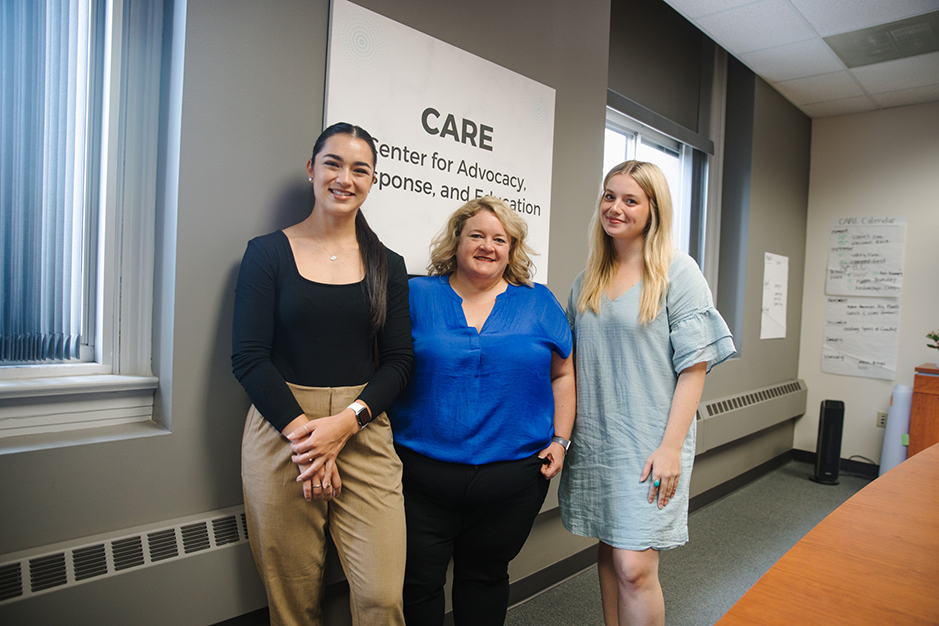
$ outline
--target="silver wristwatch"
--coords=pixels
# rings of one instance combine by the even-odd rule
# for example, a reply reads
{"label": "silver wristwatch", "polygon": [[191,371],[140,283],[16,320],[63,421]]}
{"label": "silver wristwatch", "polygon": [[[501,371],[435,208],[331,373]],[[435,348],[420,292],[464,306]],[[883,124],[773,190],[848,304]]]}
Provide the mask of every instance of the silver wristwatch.
{"label": "silver wristwatch", "polygon": [[365,428],[371,421],[368,409],[365,405],[357,401],[356,401],[346,407],[353,410],[360,429]]}

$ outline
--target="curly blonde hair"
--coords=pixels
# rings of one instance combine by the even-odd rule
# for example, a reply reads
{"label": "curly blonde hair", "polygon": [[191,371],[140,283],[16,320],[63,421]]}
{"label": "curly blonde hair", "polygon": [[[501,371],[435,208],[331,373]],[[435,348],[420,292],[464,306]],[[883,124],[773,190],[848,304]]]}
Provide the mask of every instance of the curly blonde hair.
{"label": "curly blonde hair", "polygon": [[646,324],[656,317],[664,304],[669,282],[668,275],[674,250],[672,234],[672,204],[667,180],[659,167],[651,163],[632,160],[621,163],[610,170],[604,179],[597,210],[591,223],[589,234],[589,256],[577,307],[582,314],[588,307],[599,314],[603,292],[609,287],[615,271],[617,258],[612,239],[604,230],[599,217],[599,210],[609,181],[616,175],[625,174],[631,176],[648,196],[650,203],[650,216],[643,235],[643,254],[642,287],[639,316],[640,323]]}
{"label": "curly blonde hair", "polygon": [[483,210],[488,210],[497,217],[511,240],[508,264],[503,275],[508,283],[518,286],[531,286],[534,273],[534,265],[530,256],[537,253],[524,241],[527,235],[527,224],[522,218],[508,207],[503,200],[492,196],[485,196],[470,201],[459,208],[449,217],[444,227],[435,237],[431,243],[430,260],[427,267],[429,275],[449,275],[456,271],[457,267],[456,253],[459,246],[460,236],[466,221]]}

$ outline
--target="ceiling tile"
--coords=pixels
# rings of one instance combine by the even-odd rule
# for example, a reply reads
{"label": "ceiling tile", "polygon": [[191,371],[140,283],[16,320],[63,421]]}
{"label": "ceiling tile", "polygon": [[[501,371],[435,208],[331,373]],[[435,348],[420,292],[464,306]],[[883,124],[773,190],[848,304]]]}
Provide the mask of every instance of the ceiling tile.
{"label": "ceiling tile", "polygon": [[821,39],[816,39],[753,52],[741,55],[740,59],[756,73],[771,82],[788,80],[844,70],[845,66]]}
{"label": "ceiling tile", "polygon": [[798,106],[831,100],[841,99],[865,95],[847,70],[810,77],[772,83],[772,85],[788,99]]}
{"label": "ceiling tile", "polygon": [[696,21],[701,28],[723,47],[737,55],[759,50],[811,39],[816,36],[803,19],[787,0],[764,0],[706,16]]}
{"label": "ceiling tile", "polygon": [[869,93],[879,93],[929,85],[936,83],[939,78],[939,52],[925,54],[851,69],[850,71]]}
{"label": "ceiling tile", "polygon": [[814,118],[881,107],[920,103],[939,99],[936,84],[939,78],[939,52],[844,70],[844,64],[820,38],[873,27],[939,11],[939,0],[665,0],[721,46],[765,79],[797,106]]}
{"label": "ceiling tile", "polygon": [[753,0],[666,0],[667,3],[688,18],[696,18],[713,13],[733,8],[753,2]]}
{"label": "ceiling tile", "polygon": [[800,107],[801,110],[812,118],[830,117],[840,115],[876,110],[879,108],[876,103],[866,96],[862,96],[844,99],[833,100],[806,105]]}
{"label": "ceiling tile", "polygon": [[872,94],[871,97],[880,106],[886,108],[890,107],[924,103],[939,100],[939,82],[937,84],[914,88],[881,93]]}
{"label": "ceiling tile", "polygon": [[939,10],[939,0],[790,0],[795,7],[820,35],[824,37],[887,23],[933,11]]}

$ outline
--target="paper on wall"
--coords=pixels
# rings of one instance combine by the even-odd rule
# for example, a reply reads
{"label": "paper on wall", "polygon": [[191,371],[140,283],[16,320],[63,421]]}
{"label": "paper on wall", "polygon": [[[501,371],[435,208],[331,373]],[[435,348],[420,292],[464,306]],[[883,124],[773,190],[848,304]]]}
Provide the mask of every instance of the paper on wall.
{"label": "paper on wall", "polygon": [[898,346],[900,305],[898,298],[829,297],[827,298],[825,327],[823,339],[821,371],[830,373],[893,380],[896,376],[896,363]]}
{"label": "paper on wall", "polygon": [[774,254],[767,252],[764,257],[764,272],[761,329],[760,339],[767,339],[785,338],[787,330],[786,325],[788,278],[788,257]]}
{"label": "paper on wall", "polygon": [[905,217],[888,216],[884,217],[856,217],[832,218],[827,274],[826,293],[830,295],[897,297],[900,293],[903,274],[903,256],[905,241]]}

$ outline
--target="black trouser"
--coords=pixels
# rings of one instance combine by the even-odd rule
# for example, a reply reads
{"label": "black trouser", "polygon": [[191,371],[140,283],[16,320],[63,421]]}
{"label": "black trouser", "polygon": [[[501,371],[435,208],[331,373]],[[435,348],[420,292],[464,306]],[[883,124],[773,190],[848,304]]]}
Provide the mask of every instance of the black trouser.
{"label": "black trouser", "polygon": [[453,557],[454,575],[452,595],[453,615],[456,626],[500,626],[504,624],[509,594],[508,564],[521,550],[547,494],[549,483],[540,472],[542,461],[536,456],[516,461],[499,462],[476,466],[436,461],[400,446],[395,446],[404,466],[403,481],[407,527],[407,560],[404,589],[404,610],[407,626],[441,626],[445,609],[444,587],[449,560]]}

